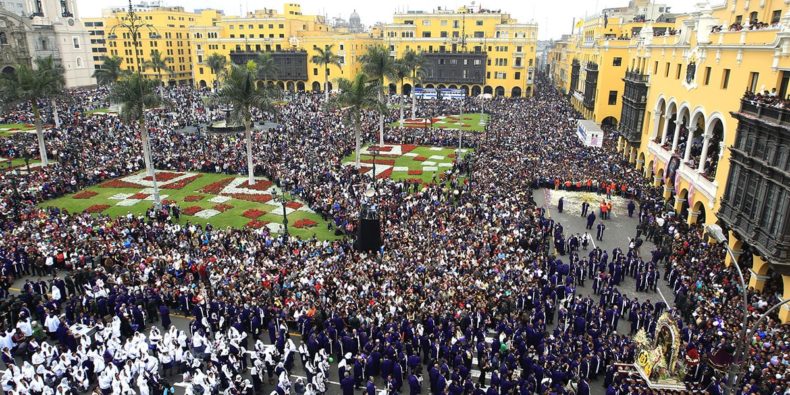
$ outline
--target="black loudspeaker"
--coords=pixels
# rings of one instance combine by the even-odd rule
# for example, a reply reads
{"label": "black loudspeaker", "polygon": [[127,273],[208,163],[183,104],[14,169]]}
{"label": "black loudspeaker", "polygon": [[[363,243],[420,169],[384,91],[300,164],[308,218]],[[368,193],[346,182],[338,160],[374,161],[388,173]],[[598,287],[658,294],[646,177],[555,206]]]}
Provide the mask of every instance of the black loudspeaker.
{"label": "black loudspeaker", "polygon": [[355,248],[359,251],[363,251],[374,252],[379,250],[382,244],[381,235],[381,229],[380,220],[377,218],[373,218],[361,216],[357,234],[357,238],[355,242]]}

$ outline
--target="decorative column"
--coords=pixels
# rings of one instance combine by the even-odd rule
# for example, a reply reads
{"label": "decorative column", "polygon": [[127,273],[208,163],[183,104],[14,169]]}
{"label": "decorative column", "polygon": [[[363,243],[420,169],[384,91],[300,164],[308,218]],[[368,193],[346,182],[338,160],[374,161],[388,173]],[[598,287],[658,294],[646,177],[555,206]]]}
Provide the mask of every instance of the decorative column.
{"label": "decorative column", "polygon": [[689,215],[687,219],[687,224],[690,225],[696,224],[700,211],[689,210]]}
{"label": "decorative column", "polygon": [[676,121],[676,125],[675,129],[671,151],[672,152],[674,153],[676,151],[678,143],[680,131],[681,131],[682,122],[677,122],[681,119],[678,118]]}
{"label": "decorative column", "polygon": [[663,181],[661,177],[657,176],[654,176],[654,186],[657,187],[661,184],[662,180]]}
{"label": "decorative column", "polygon": [[[783,305],[780,309],[779,313],[779,317],[780,321],[784,324],[790,322],[790,303]],[[790,275],[782,275],[782,278],[784,287],[783,300],[790,299]]]}
{"label": "decorative column", "polygon": [[[665,142],[666,138],[667,129],[668,121],[667,123],[666,119],[662,128],[660,123],[662,115],[658,113],[654,115],[654,119],[656,134],[658,137],[658,133],[661,133],[661,137],[660,142],[662,144]],[[655,137],[651,140],[655,141]],[[661,127],[661,130],[659,130],[659,127]]]}
{"label": "decorative column", "polygon": [[697,128],[696,126],[690,126],[688,132],[686,143],[685,152],[683,159],[684,163],[689,161],[691,152],[692,142],[693,137],[695,132]]}
{"label": "decorative column", "polygon": [[698,172],[702,173],[705,169],[705,163],[707,159],[709,144],[712,134],[706,133],[703,137],[704,139],[702,151],[700,158],[700,162],[698,168]]}
{"label": "decorative column", "polygon": [[753,255],[753,266],[749,270],[751,275],[748,286],[758,291],[763,291],[765,286],[765,282],[771,277],[768,276],[769,264],[763,258],[758,255]]}
{"label": "decorative column", "polygon": [[665,202],[669,201],[669,200],[671,196],[671,187],[669,184],[665,184],[664,187],[664,192],[663,197]]}

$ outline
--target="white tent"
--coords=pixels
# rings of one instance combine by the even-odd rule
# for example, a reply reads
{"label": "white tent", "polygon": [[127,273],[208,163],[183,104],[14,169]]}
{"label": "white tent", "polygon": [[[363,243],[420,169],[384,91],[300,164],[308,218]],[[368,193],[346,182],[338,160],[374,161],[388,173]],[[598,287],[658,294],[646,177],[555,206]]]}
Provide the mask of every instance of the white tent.
{"label": "white tent", "polygon": [[604,133],[599,126],[595,122],[587,120],[579,120],[577,127],[577,134],[582,143],[589,147],[602,147],[604,137]]}

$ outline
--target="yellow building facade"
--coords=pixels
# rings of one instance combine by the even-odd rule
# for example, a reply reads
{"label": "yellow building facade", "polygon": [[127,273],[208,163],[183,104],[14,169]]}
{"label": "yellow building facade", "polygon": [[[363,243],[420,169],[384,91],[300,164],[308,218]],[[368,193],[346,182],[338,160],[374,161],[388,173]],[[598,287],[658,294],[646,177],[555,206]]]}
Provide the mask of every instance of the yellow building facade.
{"label": "yellow building facade", "polygon": [[[456,10],[434,10],[430,12],[415,11],[394,14],[392,23],[381,26],[383,44],[389,48],[392,57],[399,58],[409,49],[423,54],[431,62],[436,62],[437,66],[453,66],[452,62],[458,62],[456,71],[453,67],[436,67],[437,75],[427,75],[423,85],[427,88],[447,88],[462,89],[471,95],[476,96],[482,93],[497,96],[530,96],[534,90],[534,81],[536,66],[537,25],[533,23],[520,23],[508,14],[497,11],[462,7]],[[469,62],[484,62],[479,69],[479,75],[466,72],[460,67],[465,60]],[[396,82],[389,82],[391,93],[409,93],[412,87],[410,83],[404,85],[403,92]],[[462,54],[479,54],[465,58]],[[446,75],[438,75],[446,71]]]}
{"label": "yellow building facade", "polygon": [[[626,73],[633,65],[629,56],[629,49],[638,44],[640,38],[646,34],[661,34],[674,28],[673,17],[667,7],[644,0],[632,0],[628,7],[603,9],[600,14],[580,19],[574,28],[574,34],[565,37],[557,43],[552,51],[553,58],[551,62],[553,71],[552,79],[559,89],[569,95],[573,106],[586,118],[600,124],[615,126],[619,123],[621,117],[625,87],[624,78]],[[647,23],[650,18],[657,19]]]}
{"label": "yellow building facade", "polygon": [[[790,261],[787,254],[790,238],[787,229],[787,211],[790,199],[788,136],[784,123],[790,121],[790,114],[784,116],[786,110],[765,108],[745,98],[745,94],[763,93],[767,97],[786,98],[790,73],[790,5],[782,0],[764,1],[728,0],[717,6],[699,5],[695,11],[658,22],[647,22],[637,35],[614,41],[589,40],[588,30],[593,29],[592,38],[600,37],[598,22],[586,18],[578,34],[566,43],[559,42],[550,55],[553,83],[566,92],[572,92],[571,102],[586,117],[602,124],[611,116],[619,134],[618,148],[633,165],[664,191],[664,198],[673,205],[675,213],[690,224],[717,225],[724,228],[735,257],[750,270],[750,286],[761,291],[770,279],[782,278],[785,299],[790,298]],[[582,88],[590,69],[586,62],[597,62],[598,81],[595,93]],[[607,93],[621,89],[619,108],[605,106]],[[790,322],[790,308],[785,304],[779,314],[783,322]],[[586,106],[592,96],[594,106]]]}
{"label": "yellow building facade", "polygon": [[[215,10],[205,10],[198,13],[187,12],[181,7],[151,7],[153,8],[134,10],[150,28],[142,28],[138,36],[138,46],[135,50],[132,34],[118,25],[124,24],[128,9],[117,9],[107,10],[103,18],[108,56],[118,55],[122,60],[122,69],[135,72],[140,71],[145,77],[158,80],[160,72],[164,82],[171,84],[191,84],[193,69],[191,41],[192,35],[189,29],[193,26],[212,26],[221,14]],[[153,50],[158,50],[172,73],[143,67],[144,62],[149,61]]]}
{"label": "yellow building facade", "polygon": [[[370,46],[381,42],[367,33],[354,34],[332,31],[326,23],[323,16],[302,14],[300,6],[295,3],[286,3],[281,13],[268,9],[253,12],[244,17],[220,17],[213,25],[207,26],[198,25],[191,28],[194,71],[194,83],[199,87],[211,87],[217,78],[205,62],[213,53],[225,56],[229,63],[249,60],[263,52],[272,53],[278,70],[277,75],[267,79],[273,84],[289,91],[323,91],[325,76],[323,68],[311,62],[312,57],[318,53],[318,48],[326,49],[331,46],[331,51],[340,57],[341,67],[329,66],[330,90],[334,86],[333,82],[339,77],[352,78],[360,68],[359,58]],[[304,67],[306,73],[298,71]]]}
{"label": "yellow building facade", "polygon": [[[776,91],[779,97],[786,97],[790,52],[786,49],[790,42],[785,34],[790,25],[785,16],[790,6],[782,0],[756,2],[730,0],[720,6],[705,8],[677,19],[677,34],[657,37],[631,50],[641,74],[648,76],[650,88],[646,100],[644,126],[639,147],[623,141],[620,148],[647,175],[653,175],[656,185],[664,185],[664,196],[674,203],[676,211],[691,223],[717,224],[730,172],[732,150],[739,132],[737,114],[741,112],[744,92],[758,93]],[[765,257],[754,253],[750,286],[761,289],[768,278],[769,263]],[[729,230],[729,243],[739,256],[744,242],[735,231]],[[784,275],[785,298],[790,298],[790,276]],[[784,322],[790,321],[790,310],[785,305],[780,314]],[[677,174],[673,181],[668,172]]]}

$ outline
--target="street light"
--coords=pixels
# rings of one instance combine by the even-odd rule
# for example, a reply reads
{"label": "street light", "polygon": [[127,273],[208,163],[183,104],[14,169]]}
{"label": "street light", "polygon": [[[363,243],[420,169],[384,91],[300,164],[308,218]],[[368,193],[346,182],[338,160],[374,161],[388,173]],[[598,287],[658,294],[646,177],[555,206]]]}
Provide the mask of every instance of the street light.
{"label": "street light", "polygon": [[[152,24],[144,22],[142,17],[135,12],[132,4],[132,0],[129,0],[127,13],[125,17],[120,19],[119,23],[112,27],[107,38],[112,40],[117,39],[116,29],[120,28],[129,32],[132,40],[135,56],[135,60],[137,64],[136,73],[140,79],[140,101],[141,115],[145,125],[145,106],[143,96],[142,71],[142,59],[140,55],[138,36],[141,30],[146,29],[150,39],[159,39],[161,37]],[[154,201],[155,207],[159,208],[161,205],[158,184],[156,178],[156,170],[153,162],[147,128],[143,126],[140,131],[143,142],[144,160],[150,165],[153,188]]]}
{"label": "street light", "polygon": [[377,193],[376,170],[376,160],[377,156],[379,153],[379,147],[375,146],[372,146],[368,149],[371,154],[373,158],[372,168],[373,176],[372,176],[374,187],[375,192]]}
{"label": "street light", "polygon": [[742,293],[743,315],[743,321],[738,343],[736,347],[735,358],[729,369],[725,395],[729,395],[733,393],[733,389],[736,384],[736,377],[742,367],[743,367],[745,350],[748,343],[748,334],[753,333],[766,317],[775,310],[790,301],[789,298],[773,306],[760,316],[753,326],[748,327],[748,290],[741,270],[737,261],[737,257],[729,246],[725,235],[721,227],[718,224],[706,225],[706,233],[720,244],[724,245],[726,250],[733,262],[732,265],[737,271]]}
{"label": "street light", "polygon": [[284,233],[287,240],[289,234],[288,225],[288,220],[286,210],[287,200],[285,195],[285,191],[287,188],[287,182],[283,182],[283,187],[280,192],[279,200],[282,205],[282,213],[283,217]]}

